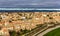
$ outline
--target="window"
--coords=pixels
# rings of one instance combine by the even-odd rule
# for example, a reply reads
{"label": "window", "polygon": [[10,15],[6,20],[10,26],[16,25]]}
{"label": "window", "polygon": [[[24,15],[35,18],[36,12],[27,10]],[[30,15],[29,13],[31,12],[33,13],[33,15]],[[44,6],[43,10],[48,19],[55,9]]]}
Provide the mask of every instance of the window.
{"label": "window", "polygon": [[53,19],[53,17],[49,17],[49,19]]}

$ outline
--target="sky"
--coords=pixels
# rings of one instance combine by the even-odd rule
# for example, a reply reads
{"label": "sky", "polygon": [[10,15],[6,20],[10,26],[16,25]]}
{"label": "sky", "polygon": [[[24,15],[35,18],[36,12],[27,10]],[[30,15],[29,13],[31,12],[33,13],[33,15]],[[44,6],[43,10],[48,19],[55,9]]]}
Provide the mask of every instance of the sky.
{"label": "sky", "polygon": [[60,8],[60,0],[0,0],[0,7],[55,7]]}

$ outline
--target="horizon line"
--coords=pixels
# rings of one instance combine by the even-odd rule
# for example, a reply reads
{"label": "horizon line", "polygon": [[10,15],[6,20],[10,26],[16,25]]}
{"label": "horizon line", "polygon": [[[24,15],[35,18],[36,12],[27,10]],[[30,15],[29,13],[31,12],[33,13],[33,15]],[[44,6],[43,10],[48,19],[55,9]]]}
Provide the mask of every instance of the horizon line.
{"label": "horizon line", "polygon": [[48,8],[0,8],[0,10],[60,10],[60,9],[58,9],[52,8],[54,9]]}

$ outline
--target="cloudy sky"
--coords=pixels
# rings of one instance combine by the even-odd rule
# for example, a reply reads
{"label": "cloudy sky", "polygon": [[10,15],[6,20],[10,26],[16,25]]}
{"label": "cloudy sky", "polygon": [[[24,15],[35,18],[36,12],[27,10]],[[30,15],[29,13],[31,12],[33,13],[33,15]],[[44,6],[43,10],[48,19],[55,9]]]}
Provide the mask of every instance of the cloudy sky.
{"label": "cloudy sky", "polygon": [[0,0],[0,7],[60,7],[60,0]]}

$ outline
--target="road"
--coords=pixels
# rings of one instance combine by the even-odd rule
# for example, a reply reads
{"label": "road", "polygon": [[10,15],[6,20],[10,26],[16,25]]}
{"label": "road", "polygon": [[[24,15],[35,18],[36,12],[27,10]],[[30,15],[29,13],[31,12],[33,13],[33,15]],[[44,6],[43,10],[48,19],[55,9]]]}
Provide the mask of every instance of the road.
{"label": "road", "polygon": [[37,28],[29,33],[26,34],[26,36],[35,36],[33,35],[45,28],[47,25],[44,25],[44,26]]}
{"label": "road", "polygon": [[55,29],[60,27],[60,25],[57,26],[49,29],[48,29],[45,31],[37,35],[38,36],[42,36],[47,33]]}

